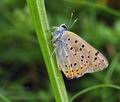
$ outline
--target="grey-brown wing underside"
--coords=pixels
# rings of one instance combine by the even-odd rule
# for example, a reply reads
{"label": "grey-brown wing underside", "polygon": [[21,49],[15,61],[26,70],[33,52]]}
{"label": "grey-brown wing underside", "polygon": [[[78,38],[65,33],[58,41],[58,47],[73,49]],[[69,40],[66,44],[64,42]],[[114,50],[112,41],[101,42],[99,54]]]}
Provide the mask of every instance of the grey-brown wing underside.
{"label": "grey-brown wing underside", "polygon": [[67,78],[72,79],[76,77],[77,78],[82,76],[86,73],[90,73],[101,70],[107,67],[108,65],[107,59],[97,50],[94,48],[84,40],[77,35],[72,32],[68,31],[65,31],[61,39],[61,43],[59,47],[61,49],[58,49],[56,53],[59,65],[60,65],[61,69],[66,76]]}

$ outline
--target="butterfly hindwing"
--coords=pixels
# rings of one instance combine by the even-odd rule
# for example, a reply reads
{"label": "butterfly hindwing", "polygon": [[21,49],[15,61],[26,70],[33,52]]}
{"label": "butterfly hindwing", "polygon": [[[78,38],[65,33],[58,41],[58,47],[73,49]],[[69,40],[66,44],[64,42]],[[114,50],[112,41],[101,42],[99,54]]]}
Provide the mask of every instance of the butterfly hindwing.
{"label": "butterfly hindwing", "polygon": [[57,55],[57,59],[60,61],[58,61],[60,65],[61,69],[66,76],[67,78],[72,79],[76,77],[77,78],[82,76],[86,73],[90,73],[101,70],[107,67],[108,65],[108,63],[105,57],[98,51],[89,44],[84,40],[77,35],[72,32],[68,31],[64,31],[64,33],[60,40],[61,40],[62,45],[58,51],[56,55]]}

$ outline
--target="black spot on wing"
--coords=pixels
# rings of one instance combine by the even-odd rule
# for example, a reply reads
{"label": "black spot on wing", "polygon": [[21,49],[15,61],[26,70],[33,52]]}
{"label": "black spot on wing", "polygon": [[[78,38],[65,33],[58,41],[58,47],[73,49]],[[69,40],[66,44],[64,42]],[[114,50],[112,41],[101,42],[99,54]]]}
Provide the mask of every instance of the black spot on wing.
{"label": "black spot on wing", "polygon": [[79,40],[75,40],[75,43],[79,42],[77,41]]}
{"label": "black spot on wing", "polygon": [[97,57],[95,57],[94,60],[97,60]]}
{"label": "black spot on wing", "polygon": [[90,56],[87,57],[90,58]]}
{"label": "black spot on wing", "polygon": [[99,52],[98,50],[95,54],[96,57],[99,53]]}
{"label": "black spot on wing", "polygon": [[80,48],[80,51],[82,51],[82,48]]}
{"label": "black spot on wing", "polygon": [[84,48],[85,47],[84,44],[80,47]]}
{"label": "black spot on wing", "polygon": [[70,47],[70,50],[74,49],[72,48],[74,47]]}
{"label": "black spot on wing", "polygon": [[70,41],[70,38],[68,38],[68,41]]}
{"label": "black spot on wing", "polygon": [[84,58],[83,54],[81,57],[82,58]]}
{"label": "black spot on wing", "polygon": [[74,63],[74,66],[78,65],[76,64],[78,63]]}

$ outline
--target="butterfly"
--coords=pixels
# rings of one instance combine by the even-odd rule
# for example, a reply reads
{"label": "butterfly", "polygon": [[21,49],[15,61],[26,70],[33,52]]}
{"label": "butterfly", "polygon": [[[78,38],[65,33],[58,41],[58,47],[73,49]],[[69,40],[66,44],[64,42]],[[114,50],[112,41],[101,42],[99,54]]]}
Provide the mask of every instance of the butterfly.
{"label": "butterfly", "polygon": [[72,32],[68,31],[68,28],[66,24],[62,24],[58,27],[57,27],[53,34],[53,40],[52,38],[54,49],[55,47],[55,52],[58,65],[59,65],[59,69],[62,70],[65,75],[68,79],[78,78],[82,76],[87,73],[92,73],[96,71],[102,70],[107,67],[108,67],[108,62],[106,58],[104,57],[102,53],[97,50],[80,37],[76,34]]}

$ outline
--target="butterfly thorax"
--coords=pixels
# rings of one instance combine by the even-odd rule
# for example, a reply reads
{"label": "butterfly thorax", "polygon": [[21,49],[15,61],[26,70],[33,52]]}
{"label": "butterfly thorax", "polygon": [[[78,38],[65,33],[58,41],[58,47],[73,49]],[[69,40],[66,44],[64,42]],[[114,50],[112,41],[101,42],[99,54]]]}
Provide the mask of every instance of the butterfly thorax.
{"label": "butterfly thorax", "polygon": [[58,44],[56,43],[62,42],[61,39],[65,31],[67,31],[67,26],[64,24],[60,25],[58,28],[57,26],[57,30],[56,28],[53,34],[53,40],[52,38],[53,44]]}

